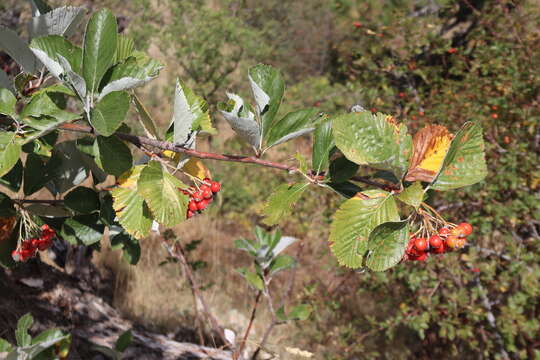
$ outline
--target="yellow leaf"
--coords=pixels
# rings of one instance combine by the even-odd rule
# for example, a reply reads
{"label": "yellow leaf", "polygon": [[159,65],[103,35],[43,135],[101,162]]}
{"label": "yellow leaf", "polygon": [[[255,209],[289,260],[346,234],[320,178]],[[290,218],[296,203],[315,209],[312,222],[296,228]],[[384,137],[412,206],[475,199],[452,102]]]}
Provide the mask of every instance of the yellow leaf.
{"label": "yellow leaf", "polygon": [[431,125],[422,129],[414,136],[413,143],[413,155],[411,159],[409,168],[405,180],[413,182],[417,181],[432,182],[439,171],[442,165],[451,143],[452,136],[444,126],[435,125]]}
{"label": "yellow leaf", "polygon": [[166,150],[162,152],[163,157],[173,160],[177,164],[182,154],[168,150]]}
{"label": "yellow leaf", "polygon": [[205,167],[201,160],[195,158],[191,158],[183,167],[182,169],[184,172],[189,174],[200,179],[203,179],[207,177],[210,178],[210,174],[209,170]]}

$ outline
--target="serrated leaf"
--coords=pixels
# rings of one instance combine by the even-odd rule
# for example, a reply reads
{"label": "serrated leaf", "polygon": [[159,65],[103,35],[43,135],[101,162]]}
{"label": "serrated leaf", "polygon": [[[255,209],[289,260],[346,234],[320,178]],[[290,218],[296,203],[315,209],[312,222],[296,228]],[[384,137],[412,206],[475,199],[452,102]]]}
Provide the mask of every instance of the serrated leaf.
{"label": "serrated leaf", "polygon": [[26,196],[30,195],[36,192],[45,186],[45,185],[50,179],[45,161],[41,156],[34,153],[30,153],[27,157],[25,164],[24,171],[24,182],[23,189]]}
{"label": "serrated leaf", "polygon": [[62,80],[61,74],[65,73],[68,69],[62,64],[61,57],[68,61],[71,70],[78,73],[81,71],[82,57],[82,49],[74,45],[62,36],[56,35],[50,35],[33,39],[30,44],[30,49],[32,52],[57,79]]}
{"label": "serrated leaf", "polygon": [[312,166],[313,170],[318,173],[324,171],[328,168],[329,160],[329,156],[331,151],[334,146],[334,143],[332,127],[332,121],[326,120],[321,122],[316,126],[313,143],[312,158]]}
{"label": "serrated leaf", "polygon": [[390,193],[380,190],[367,190],[344,202],[336,212],[331,226],[329,240],[331,249],[340,264],[352,268],[357,268],[362,266],[363,259],[368,247],[368,237],[370,233],[375,227],[384,222],[393,221],[399,221],[399,216],[396,204],[393,197]]}
{"label": "serrated leaf", "polygon": [[170,227],[178,224],[186,219],[187,206],[189,201],[188,197],[178,190],[186,187],[182,182],[169,173],[157,162],[151,161],[141,172],[138,182],[138,191],[148,204],[156,222]]}
{"label": "serrated leaf", "polygon": [[128,93],[123,91],[119,91],[115,92],[112,92],[108,94],[98,102],[96,106],[91,110],[90,117],[90,122],[97,132],[104,136],[110,136],[120,127],[124,120],[128,111],[130,102],[130,97]]}
{"label": "serrated leaf", "polygon": [[66,219],[62,226],[60,234],[63,239],[75,245],[84,245],[88,246],[100,241],[103,236],[104,229],[104,225],[100,223],[98,214],[94,214],[90,215],[84,215],[76,216]]}
{"label": "serrated leaf", "polygon": [[15,335],[18,347],[22,347],[27,346],[31,344],[31,337],[28,333],[29,328],[33,325],[34,320],[31,314],[27,313],[18,320]]}
{"label": "serrated leaf", "polygon": [[113,207],[118,218],[118,221],[126,231],[134,237],[140,239],[146,236],[149,232],[152,224],[153,218],[149,208],[143,197],[137,191],[137,182],[144,165],[140,165],[135,167],[129,172],[124,184],[112,190],[111,193],[113,197]]}
{"label": "serrated leaf", "polygon": [[264,287],[263,281],[260,276],[256,273],[244,268],[237,269],[237,271],[245,278],[249,285],[258,290],[262,291]]}
{"label": "serrated leaf", "polygon": [[138,59],[131,57],[124,62],[116,65],[109,69],[102,79],[105,84],[99,95],[98,101],[111,92],[125,90],[141,86],[156,77],[163,66],[156,60],[148,58]]}
{"label": "serrated leaf", "polygon": [[16,101],[17,101],[14,95],[8,89],[4,88],[0,88],[0,114],[8,115],[9,116],[13,118],[16,118],[17,114],[15,110]]}
{"label": "serrated leaf", "polygon": [[291,256],[287,255],[281,255],[279,256],[278,256],[271,262],[270,267],[270,274],[272,275],[284,270],[286,270],[294,267],[296,263],[295,259]]}
{"label": "serrated leaf", "polygon": [[145,132],[148,137],[155,139],[161,139],[158,131],[154,120],[144,105],[139,99],[136,94],[132,94],[132,98],[139,116],[138,117]]}
{"label": "serrated leaf", "polygon": [[248,105],[244,103],[244,100],[236,94],[227,93],[229,100],[229,105],[232,101],[232,109],[223,103],[220,107],[220,111],[231,127],[236,133],[256,149],[260,148],[261,142],[261,130],[258,123],[255,120],[255,116]]}
{"label": "serrated leaf", "polygon": [[21,146],[16,139],[16,134],[13,132],[0,132],[0,177],[6,175],[16,164],[18,162],[21,151]]}
{"label": "serrated leaf", "polygon": [[28,30],[31,38],[34,38],[38,36],[53,35],[61,35],[67,37],[71,35],[84,16],[84,8],[78,7],[64,6],[53,10],[42,15],[36,16],[30,19],[28,23]]}
{"label": "serrated leaf", "polygon": [[417,181],[405,189],[400,193],[395,196],[401,201],[418,209],[423,200],[425,192],[420,181]]}
{"label": "serrated leaf", "polygon": [[368,249],[370,253],[366,261],[366,266],[375,271],[384,271],[396,265],[402,258],[407,246],[409,239],[409,231],[408,220],[397,222],[386,222],[376,227],[369,236],[368,245]]}
{"label": "serrated leaf", "polygon": [[271,127],[264,135],[264,140],[265,138],[267,148],[278,145],[295,138],[311,132],[315,129],[313,122],[317,117],[318,109],[306,109],[290,112],[281,119],[274,122]]}
{"label": "serrated leaf", "polygon": [[100,209],[100,203],[98,193],[91,189],[87,187],[79,186],[70,191],[64,198],[64,203],[67,207],[76,212],[83,214],[87,214],[91,213]]}
{"label": "serrated leaf", "polygon": [[125,35],[118,34],[117,39],[117,47],[115,55],[114,63],[118,63],[125,60],[133,54],[135,49],[135,45],[133,39]]}
{"label": "serrated leaf", "polygon": [[351,182],[347,181],[348,182],[343,182],[337,183],[331,182],[326,185],[331,188],[333,191],[342,196],[346,198],[351,198],[353,197],[362,190],[362,189],[355,184]]}
{"label": "serrated leaf", "polygon": [[2,26],[0,26],[0,48],[10,55],[10,57],[22,67],[25,72],[34,74],[40,65],[41,65],[39,61],[30,50],[27,43],[19,37],[17,33],[12,30]]}
{"label": "serrated leaf", "polygon": [[31,4],[32,10],[32,14],[34,17],[51,11],[52,9],[47,3],[46,1],[42,0],[29,0]]}
{"label": "serrated leaf", "polygon": [[487,167],[485,159],[484,144],[481,127],[478,123],[468,122],[460,130],[452,141],[443,163],[442,167],[437,177],[429,188],[442,191],[449,190],[471,185],[481,181],[487,176]]}
{"label": "serrated leaf", "polygon": [[111,248],[114,250],[118,249],[122,249],[123,253],[123,257],[125,261],[132,265],[136,265],[140,259],[141,251],[140,245],[138,240],[131,236],[124,233],[119,233],[111,238]]}
{"label": "serrated leaf", "polygon": [[349,160],[345,157],[338,157],[331,162],[329,168],[330,178],[332,182],[339,183],[348,181],[352,177],[356,174],[359,168],[359,165]]}
{"label": "serrated leaf", "polygon": [[268,225],[272,225],[278,223],[282,217],[290,213],[292,209],[291,208],[295,202],[299,200],[309,184],[304,183],[290,185],[286,184],[280,185],[270,196],[263,211],[265,218],[263,222]]}
{"label": "serrated leaf", "polygon": [[82,73],[89,93],[94,93],[97,89],[103,76],[113,62],[117,44],[117,22],[115,16],[108,9],[103,9],[93,14],[87,25],[84,38],[83,55],[83,66]]}
{"label": "serrated leaf", "polygon": [[367,165],[379,169],[392,171],[398,178],[402,178],[408,167],[408,162],[412,149],[412,141],[405,125],[398,125],[392,117],[380,113],[374,114],[365,110],[365,112],[344,114],[335,118],[333,124],[334,138],[337,146],[348,159],[360,165]]}
{"label": "serrated leaf", "polygon": [[271,66],[263,64],[259,64],[249,69],[248,74],[252,90],[261,120],[261,133],[264,134],[269,131],[272,126],[273,128],[273,122],[278,111],[283,97],[285,85],[280,72]]}
{"label": "serrated leaf", "polygon": [[174,134],[173,141],[178,144],[186,144],[193,135],[192,132],[200,130],[213,133],[216,131],[212,128],[207,102],[202,97],[198,96],[179,79],[177,79],[175,94],[172,120],[171,122],[174,126]]}
{"label": "serrated leaf", "polygon": [[0,178],[0,183],[8,188],[14,192],[18,192],[21,186],[23,178],[23,166],[21,160],[19,159],[13,168],[6,174]]}
{"label": "serrated leaf", "polygon": [[299,305],[294,306],[287,316],[288,320],[306,320],[310,315],[312,311],[311,305],[307,304],[301,304]]}
{"label": "serrated leaf", "polygon": [[52,180],[47,186],[51,185],[50,190],[54,193],[62,193],[83,182],[90,175],[90,170],[84,158],[89,156],[80,152],[77,148],[74,141],[64,141],[64,142],[56,144],[53,149],[51,158],[47,164],[47,172],[49,173]]}
{"label": "serrated leaf", "polygon": [[98,166],[104,170],[107,173],[118,177],[130,169],[133,165],[133,158],[130,149],[124,142],[113,135],[108,137],[98,136],[94,144],[94,148],[95,160]]}

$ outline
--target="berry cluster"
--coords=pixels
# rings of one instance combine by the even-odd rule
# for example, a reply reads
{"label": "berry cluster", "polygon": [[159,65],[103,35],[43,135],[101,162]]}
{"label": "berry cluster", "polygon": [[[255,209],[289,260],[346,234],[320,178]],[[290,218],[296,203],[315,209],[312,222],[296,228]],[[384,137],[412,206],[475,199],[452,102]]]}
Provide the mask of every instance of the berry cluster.
{"label": "berry cluster", "polygon": [[12,256],[15,261],[22,261],[24,262],[30,258],[36,255],[37,251],[43,251],[49,248],[52,244],[52,240],[56,235],[55,231],[46,224],[41,227],[41,235],[37,238],[24,239],[20,247],[12,252]]}
{"label": "berry cluster", "polygon": [[454,225],[448,225],[439,229],[437,234],[431,234],[430,238],[424,237],[418,237],[412,235],[407,246],[405,254],[405,260],[418,261],[425,261],[428,257],[430,253],[435,254],[442,254],[453,250],[462,248],[466,243],[466,237],[472,233],[472,227],[469,223],[463,222],[456,226]]}
{"label": "berry cluster", "polygon": [[186,215],[188,219],[192,217],[197,213],[201,213],[213,200],[215,195],[219,192],[221,188],[221,184],[206,177],[203,181],[203,185],[196,187],[192,186],[187,190],[180,190],[185,194],[190,196],[190,200],[188,206],[187,215]]}

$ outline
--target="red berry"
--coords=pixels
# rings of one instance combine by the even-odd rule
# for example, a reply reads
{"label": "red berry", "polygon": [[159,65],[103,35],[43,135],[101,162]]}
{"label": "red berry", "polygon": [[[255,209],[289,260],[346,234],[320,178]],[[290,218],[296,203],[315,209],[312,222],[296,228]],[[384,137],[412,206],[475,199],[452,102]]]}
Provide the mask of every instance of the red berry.
{"label": "red berry", "polygon": [[11,255],[12,255],[13,260],[16,261],[20,261],[20,252],[16,250],[13,250]]}
{"label": "red berry", "polygon": [[497,119],[498,118],[498,114],[497,113],[494,113],[490,116],[494,119]]}
{"label": "red berry", "polygon": [[188,210],[187,215],[188,220],[190,218],[194,215],[194,212],[192,210]]}
{"label": "red berry", "polygon": [[212,198],[213,194],[211,190],[210,189],[209,187],[208,189],[206,189],[202,191],[202,195],[204,199],[208,199]]}
{"label": "red berry", "polygon": [[438,254],[442,254],[446,252],[446,247],[444,242],[442,242],[441,246],[437,248],[433,248],[432,251],[433,253]]}
{"label": "red berry", "polygon": [[459,247],[459,237],[458,237],[454,235],[450,235],[446,240],[446,245],[451,249],[455,249]]}
{"label": "red berry", "polygon": [[427,249],[428,245],[428,244],[425,238],[416,238],[414,242],[414,246],[417,250],[421,251],[425,251]]}
{"label": "red berry", "polygon": [[357,22],[353,22],[354,27],[356,28],[360,28],[362,25],[360,22],[356,21]]}
{"label": "red berry", "polygon": [[198,205],[197,206],[198,210],[202,210],[201,211],[207,207],[209,203],[208,199],[205,199],[203,200],[196,204]]}
{"label": "red berry", "polygon": [[440,229],[439,230],[438,232],[440,236],[444,236],[445,237],[449,235],[450,233],[450,229],[449,229],[445,227],[444,227]]}
{"label": "red berry", "polygon": [[463,236],[469,236],[472,232],[473,228],[472,228],[471,224],[470,224],[466,222],[463,222],[458,225],[458,228],[460,228],[462,233],[465,235]]}
{"label": "red berry", "polygon": [[432,235],[429,239],[429,243],[430,247],[434,248],[438,248],[441,247],[443,243],[441,238],[437,235]]}
{"label": "red berry", "polygon": [[407,95],[403,92],[401,92],[397,95],[401,98],[403,98]]}
{"label": "red berry", "polygon": [[448,53],[453,54],[457,52],[458,50],[455,48],[450,48],[449,50],[448,48]]}
{"label": "red berry", "polygon": [[192,199],[196,201],[197,202],[198,202],[202,201],[204,197],[203,198],[202,192],[198,191],[199,192],[195,192],[192,196]]}
{"label": "red berry", "polygon": [[429,255],[429,253],[425,252],[423,253],[417,257],[416,258],[415,260],[418,261],[426,261]]}
{"label": "red berry", "polygon": [[197,211],[198,209],[196,201],[193,199],[191,199],[188,206],[189,210],[193,211]]}
{"label": "red berry", "polygon": [[219,182],[215,181],[214,180],[211,184],[211,191],[214,193],[216,193],[220,191],[221,185]]}

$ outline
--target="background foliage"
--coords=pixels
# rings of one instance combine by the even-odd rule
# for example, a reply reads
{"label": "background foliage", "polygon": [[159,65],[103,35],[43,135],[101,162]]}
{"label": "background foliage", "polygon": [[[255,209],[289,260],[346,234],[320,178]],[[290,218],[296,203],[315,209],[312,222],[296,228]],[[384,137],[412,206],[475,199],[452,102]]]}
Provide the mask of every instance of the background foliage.
{"label": "background foliage", "polygon": [[[313,105],[324,111],[342,111],[357,103],[367,108],[394,114],[414,131],[430,122],[445,124],[455,133],[466,120],[481,121],[485,132],[489,176],[485,183],[444,195],[444,204],[435,193],[430,200],[450,219],[467,220],[477,229],[471,246],[461,253],[432,259],[425,264],[404,264],[386,273],[360,273],[336,268],[325,242],[332,212],[338,205],[338,197],[308,191],[284,225],[283,231],[303,238],[304,247],[298,285],[299,301],[312,304],[312,316],[286,340],[328,359],[387,357],[457,358],[466,354],[472,358],[497,356],[506,351],[513,358],[534,358],[539,356],[540,306],[539,302],[540,262],[539,230],[540,140],[539,119],[540,7],[536,1],[408,1],[394,2],[336,0],[332,1],[205,1],[191,2],[163,1],[159,5],[137,0],[125,8],[118,2],[111,0],[91,3],[94,7],[110,6],[130,23],[127,30],[139,48],[147,46],[150,52],[158,51],[169,71],[159,78],[171,80],[148,85],[149,98],[154,100],[151,110],[166,124],[171,101],[162,102],[160,94],[170,94],[175,76],[180,75],[208,99],[224,100],[226,88],[246,96],[249,91],[245,79],[246,69],[260,61],[282,68],[288,87],[283,111]],[[248,232],[253,220],[257,220],[272,189],[285,181],[280,175],[235,165],[214,164],[214,177],[224,180],[222,204],[209,215],[208,221],[218,221],[224,232]],[[246,152],[246,145],[233,139],[209,139],[213,147],[233,152]],[[299,139],[294,145],[270,153],[280,160],[295,148],[307,154],[306,139]],[[11,22],[20,6],[15,3],[4,14]],[[216,268],[242,261],[228,256]],[[212,280],[212,269],[201,270],[199,277]],[[222,247],[232,248],[232,241]]]}

